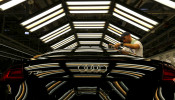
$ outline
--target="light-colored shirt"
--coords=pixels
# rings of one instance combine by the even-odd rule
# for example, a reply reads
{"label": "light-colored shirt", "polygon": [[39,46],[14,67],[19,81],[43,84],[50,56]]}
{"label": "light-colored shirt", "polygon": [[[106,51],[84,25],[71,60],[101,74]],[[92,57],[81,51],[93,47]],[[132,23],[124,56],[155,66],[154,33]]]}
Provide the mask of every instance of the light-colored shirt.
{"label": "light-colored shirt", "polygon": [[132,38],[131,44],[139,44],[140,48],[138,49],[131,49],[127,47],[125,47],[122,49],[128,52],[131,52],[137,55],[138,56],[144,57],[143,56],[143,46],[141,42],[137,40],[133,39]]}

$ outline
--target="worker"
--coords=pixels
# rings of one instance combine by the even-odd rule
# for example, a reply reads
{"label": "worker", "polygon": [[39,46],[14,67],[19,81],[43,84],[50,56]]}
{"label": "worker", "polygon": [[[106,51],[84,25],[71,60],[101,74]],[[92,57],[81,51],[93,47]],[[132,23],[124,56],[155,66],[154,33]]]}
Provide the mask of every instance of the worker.
{"label": "worker", "polygon": [[131,52],[135,54],[136,56],[140,56],[143,57],[143,47],[141,42],[132,38],[130,33],[128,32],[124,32],[121,36],[121,40],[122,42],[121,43],[117,43],[114,45],[111,46],[117,49],[119,46],[123,46],[124,48],[121,50],[124,51]]}

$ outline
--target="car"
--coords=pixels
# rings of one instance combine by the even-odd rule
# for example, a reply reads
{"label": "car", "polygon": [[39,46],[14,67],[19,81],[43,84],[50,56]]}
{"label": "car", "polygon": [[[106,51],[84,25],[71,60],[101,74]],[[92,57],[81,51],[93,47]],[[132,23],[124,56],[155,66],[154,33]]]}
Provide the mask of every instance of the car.
{"label": "car", "polygon": [[9,100],[70,100],[87,100],[85,99],[104,100],[175,100],[175,68],[172,64],[165,62],[137,56],[131,54],[127,55],[122,54],[120,50],[119,50],[92,48],[86,49],[83,48],[79,49],[61,49],[46,53],[35,57],[29,60],[26,60],[19,62],[8,69],[2,76],[1,81],[6,86],[7,94],[6,98]]}

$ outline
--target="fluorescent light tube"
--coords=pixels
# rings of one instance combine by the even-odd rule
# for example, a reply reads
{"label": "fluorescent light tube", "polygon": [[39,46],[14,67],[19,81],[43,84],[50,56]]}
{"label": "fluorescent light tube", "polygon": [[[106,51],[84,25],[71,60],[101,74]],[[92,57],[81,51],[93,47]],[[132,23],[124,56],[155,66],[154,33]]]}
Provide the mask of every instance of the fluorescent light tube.
{"label": "fluorescent light tube", "polygon": [[[123,33],[109,26],[108,27],[109,29],[114,31],[120,34],[121,34]],[[117,35],[118,35],[118,34],[117,33]]]}
{"label": "fluorescent light tube", "polygon": [[75,27],[80,26],[104,26],[104,24],[74,24]]}
{"label": "fluorescent light tube", "polygon": [[126,17],[127,18],[136,22],[148,28],[152,29],[153,27],[153,26],[139,19],[129,15],[130,14],[127,14],[115,8],[114,11],[119,14]]}
{"label": "fluorescent light tube", "polygon": [[116,29],[122,32],[126,32],[126,31],[113,25],[114,24],[109,24],[109,26],[111,26]]}
{"label": "fluorescent light tube", "polygon": [[56,38],[70,31],[72,29],[69,29],[63,32],[58,35],[56,35],[56,36],[49,39],[50,40],[45,41],[45,43],[47,43]]}
{"label": "fluorescent light tube", "polygon": [[155,21],[142,15],[131,10],[119,4],[116,4],[116,7],[122,10],[131,14],[136,17],[140,17],[139,18],[144,20],[151,24],[156,25],[159,23]]}
{"label": "fluorescent light tube", "polygon": [[52,12],[57,10],[62,7],[62,4],[60,4],[56,6],[38,15],[27,20],[21,23],[21,25],[25,26],[26,25],[40,18],[45,16],[46,15],[47,15]]}
{"label": "fluorescent light tube", "polygon": [[101,38],[102,37],[102,33],[77,33],[79,39],[80,38]]}
{"label": "fluorescent light tube", "polygon": [[114,16],[123,20],[141,29],[148,32],[149,31],[151,31],[149,29],[138,24],[128,19],[124,18],[124,17],[119,15],[115,13],[113,13]]}
{"label": "fluorescent light tube", "polygon": [[21,3],[27,0],[12,0],[4,4],[0,5],[0,10],[2,10],[3,11],[8,9]]}
{"label": "fluorescent light tube", "polygon": [[108,10],[87,10],[89,11],[85,10],[87,11],[84,10],[82,11],[70,11],[70,13],[108,13]]}
{"label": "fluorescent light tube", "polygon": [[88,34],[86,35],[91,34],[93,35],[94,34],[96,35],[97,34],[101,35],[102,33],[76,33],[79,34]]}
{"label": "fluorescent light tube", "polygon": [[88,37],[90,36],[95,37],[99,37],[103,35],[85,35],[79,34],[77,35],[81,37],[81,36]]}
{"label": "fluorescent light tube", "polygon": [[110,5],[111,1],[67,1],[67,3],[66,1],[67,5]]}
{"label": "fluorescent light tube", "polygon": [[77,29],[100,29],[105,27],[74,27]]}
{"label": "fluorescent light tube", "polygon": [[63,12],[65,11],[62,9],[60,9],[60,10],[53,13],[35,22],[25,27],[26,29],[30,29],[48,20],[58,15]]}
{"label": "fluorescent light tube", "polygon": [[[74,39],[72,39],[68,40],[70,41],[66,40],[63,41],[67,43],[58,43],[55,45],[51,47],[55,49],[56,49],[68,43]],[[62,41],[61,40],[61,42],[62,42]]]}
{"label": "fluorescent light tube", "polygon": [[107,30],[119,36],[120,36],[122,35],[108,28]]}
{"label": "fluorescent light tube", "polygon": [[175,9],[175,2],[170,0],[153,0],[167,6],[171,8]]}
{"label": "fluorescent light tube", "polygon": [[74,21],[73,24],[105,24],[105,21]]}
{"label": "fluorescent light tube", "polygon": [[60,32],[61,33],[71,28],[69,27],[71,26],[69,26],[65,28],[49,36],[43,39],[43,41],[45,41],[56,36],[60,36]]}
{"label": "fluorescent light tube", "polygon": [[44,26],[49,24],[62,17],[65,16],[65,13],[60,14],[59,16],[52,18],[52,19],[45,22],[31,29],[30,32],[33,32],[43,27],[44,27]]}
{"label": "fluorescent light tube", "polygon": [[66,49],[73,48],[77,46],[77,42],[74,43],[70,45],[63,49]]}
{"label": "fluorescent light tube", "polygon": [[80,41],[80,44],[100,44],[100,41]]}
{"label": "fluorescent light tube", "polygon": [[78,36],[78,38],[101,38],[103,36]]}
{"label": "fluorescent light tube", "polygon": [[102,38],[100,36],[98,37],[91,36],[87,37],[86,35],[86,37],[80,36],[77,38]]}
{"label": "fluorescent light tube", "polygon": [[110,37],[111,36],[105,35],[105,38],[104,39],[114,44],[119,43],[121,43],[115,39]]}
{"label": "fluorescent light tube", "polygon": [[66,44],[75,39],[74,35],[73,35],[69,37],[51,46],[53,49],[56,49]]}
{"label": "fluorescent light tube", "polygon": [[132,34],[131,33],[131,37],[135,38],[135,39],[139,40],[140,38]]}
{"label": "fluorescent light tube", "polygon": [[[111,24],[108,25],[111,26],[116,29],[122,32],[121,34],[123,34],[125,31],[126,33],[126,31],[113,25]],[[131,37],[135,38],[136,39],[140,39],[140,38],[132,34],[131,33]],[[110,29],[111,29],[111,28],[110,27]],[[117,31],[116,30],[116,32],[117,32]]]}
{"label": "fluorescent light tube", "polygon": [[44,36],[43,36],[40,38],[41,40],[57,32],[66,27],[70,25],[71,24],[67,24],[51,32]]}
{"label": "fluorescent light tube", "polygon": [[81,10],[86,9],[84,10],[91,9],[109,9],[109,6],[69,6],[68,9],[73,10],[78,10],[83,9]]}

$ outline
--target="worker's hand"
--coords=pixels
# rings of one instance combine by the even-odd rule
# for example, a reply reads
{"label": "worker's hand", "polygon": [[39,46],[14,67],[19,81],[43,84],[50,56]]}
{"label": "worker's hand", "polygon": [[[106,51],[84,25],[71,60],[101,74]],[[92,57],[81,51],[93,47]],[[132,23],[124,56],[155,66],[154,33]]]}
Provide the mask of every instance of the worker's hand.
{"label": "worker's hand", "polygon": [[119,43],[115,43],[117,44],[113,45],[114,48],[118,48],[121,44]]}
{"label": "worker's hand", "polygon": [[120,43],[116,43],[115,45],[111,44],[108,45],[111,46],[113,47],[111,48],[116,48],[117,49],[120,45]]}
{"label": "worker's hand", "polygon": [[114,48],[113,44],[109,44],[109,48]]}

